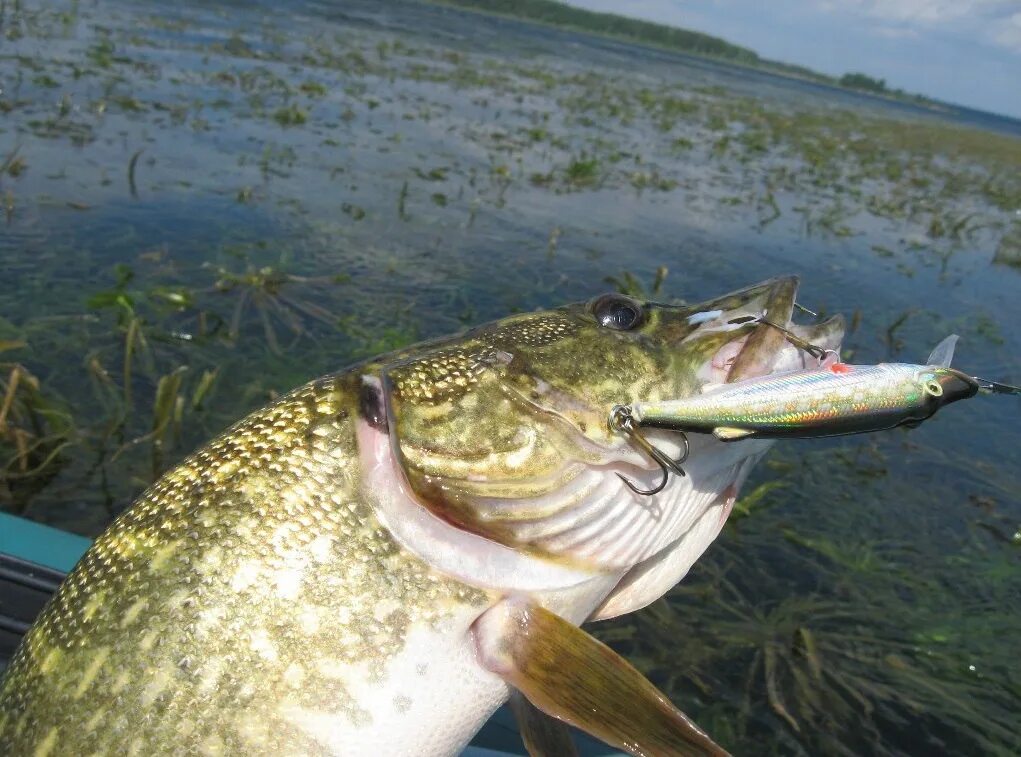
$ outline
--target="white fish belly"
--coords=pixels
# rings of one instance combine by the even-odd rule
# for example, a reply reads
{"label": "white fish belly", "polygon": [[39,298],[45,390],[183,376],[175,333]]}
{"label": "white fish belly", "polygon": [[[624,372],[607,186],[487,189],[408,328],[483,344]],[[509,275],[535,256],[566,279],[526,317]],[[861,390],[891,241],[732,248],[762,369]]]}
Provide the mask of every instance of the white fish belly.
{"label": "white fish belly", "polygon": [[282,705],[280,715],[335,755],[428,756],[453,755],[459,753],[488,718],[509,696],[509,688],[499,677],[485,670],[478,664],[470,627],[480,613],[480,608],[466,608],[433,627],[416,624],[409,629],[404,647],[380,672],[367,663],[341,666],[329,673],[341,678],[368,716],[355,723],[348,715]]}

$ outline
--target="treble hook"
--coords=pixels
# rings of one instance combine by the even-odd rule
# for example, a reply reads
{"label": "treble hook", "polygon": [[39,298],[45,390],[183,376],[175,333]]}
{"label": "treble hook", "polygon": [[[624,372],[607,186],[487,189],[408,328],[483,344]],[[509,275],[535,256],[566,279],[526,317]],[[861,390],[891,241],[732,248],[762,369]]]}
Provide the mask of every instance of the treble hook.
{"label": "treble hook", "polygon": [[645,496],[651,496],[663,490],[667,484],[671,471],[681,476],[687,475],[680,466],[687,458],[690,452],[690,447],[687,436],[683,432],[679,432],[682,440],[684,449],[681,457],[676,460],[672,459],[649,442],[639,431],[630,407],[623,405],[615,405],[610,412],[609,425],[612,431],[625,433],[632,441],[658,464],[662,471],[663,477],[659,484],[650,490],[640,489],[636,484],[618,472],[618,477],[635,493]]}

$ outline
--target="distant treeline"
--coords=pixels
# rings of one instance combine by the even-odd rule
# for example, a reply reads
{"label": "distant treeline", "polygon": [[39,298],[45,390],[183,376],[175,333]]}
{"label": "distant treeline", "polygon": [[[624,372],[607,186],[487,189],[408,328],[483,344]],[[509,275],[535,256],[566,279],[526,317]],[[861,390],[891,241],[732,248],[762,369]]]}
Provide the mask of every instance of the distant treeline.
{"label": "distant treeline", "polygon": [[555,0],[438,0],[443,3],[481,11],[519,17],[553,25],[570,27],[600,34],[621,37],[683,51],[723,58],[747,64],[757,64],[760,58],[753,50],[730,43],[720,38],[698,32],[635,19],[615,14],[586,11]]}
{"label": "distant treeline", "polygon": [[887,86],[885,79],[877,79],[861,73],[852,72],[846,74],[840,78],[839,83],[841,86],[879,93],[886,93],[890,91]]}
{"label": "distant treeline", "polygon": [[516,17],[540,23],[583,31],[725,60],[787,76],[867,92],[885,97],[907,100],[923,106],[945,108],[943,104],[925,97],[888,87],[885,80],[871,77],[862,73],[850,72],[838,78],[820,73],[806,67],[762,58],[754,51],[708,34],[631,18],[616,14],[590,11],[575,7],[559,0],[425,0],[431,2],[455,6],[474,11]]}

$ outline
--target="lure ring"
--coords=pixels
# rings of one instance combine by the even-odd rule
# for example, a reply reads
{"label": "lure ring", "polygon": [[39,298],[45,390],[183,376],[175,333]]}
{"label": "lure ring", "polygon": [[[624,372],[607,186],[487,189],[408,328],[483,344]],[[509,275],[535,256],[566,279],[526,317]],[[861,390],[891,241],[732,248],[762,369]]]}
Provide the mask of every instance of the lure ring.
{"label": "lure ring", "polygon": [[664,475],[658,485],[650,489],[642,489],[621,473],[616,474],[633,492],[643,496],[650,496],[658,493],[666,487],[672,472],[682,476],[687,476],[680,466],[690,455],[690,444],[685,432],[679,432],[683,446],[683,453],[679,458],[673,459],[646,439],[639,431],[630,406],[624,405],[615,405],[610,412],[608,425],[613,432],[625,434],[641,449],[658,464]]}

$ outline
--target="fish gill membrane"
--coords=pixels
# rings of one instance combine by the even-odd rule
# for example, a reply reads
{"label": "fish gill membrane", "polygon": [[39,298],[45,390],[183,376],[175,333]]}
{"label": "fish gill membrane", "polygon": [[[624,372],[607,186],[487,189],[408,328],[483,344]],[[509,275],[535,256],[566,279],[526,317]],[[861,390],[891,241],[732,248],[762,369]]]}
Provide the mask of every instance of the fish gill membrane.
{"label": "fish gill membrane", "polygon": [[[768,439],[725,444],[708,435],[692,442],[684,475],[650,498],[626,489],[617,473],[648,484],[660,473],[647,456],[606,425],[606,406],[673,399],[697,395],[706,383],[734,381],[804,366],[804,355],[756,317],[790,327],[798,279],[784,276],[696,305],[676,307],[613,294],[548,311],[516,315],[453,337],[407,348],[310,382],[237,423],[155,483],[95,541],[25,637],[0,683],[0,753],[38,755],[114,753],[449,755],[460,751],[499,705],[517,690],[535,708],[634,754],[719,754],[723,751],[623,659],[578,628],[584,622],[630,613],[652,602],[679,581],[721,530],[747,473],[772,443]],[[539,728],[535,712],[522,720],[533,748],[558,730]],[[679,454],[678,435],[654,430],[648,435],[660,450]],[[832,321],[810,337],[838,346],[842,327]]]}

